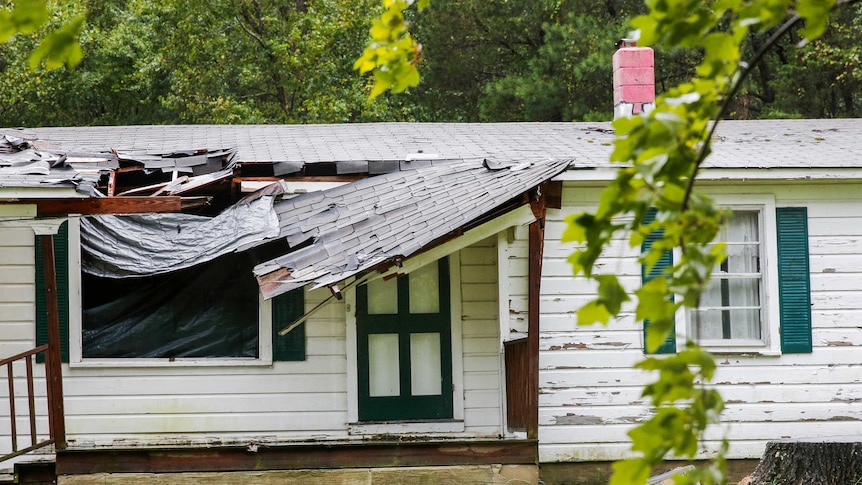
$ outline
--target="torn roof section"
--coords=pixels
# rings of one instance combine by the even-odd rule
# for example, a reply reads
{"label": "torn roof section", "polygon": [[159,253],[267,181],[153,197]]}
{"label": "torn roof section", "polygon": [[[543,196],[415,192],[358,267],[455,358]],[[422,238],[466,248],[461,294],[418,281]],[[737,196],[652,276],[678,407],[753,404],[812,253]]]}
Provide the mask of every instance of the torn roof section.
{"label": "torn roof section", "polygon": [[309,284],[317,287],[333,285],[361,272],[411,256],[432,244],[448,237],[456,237],[458,231],[499,210],[511,210],[507,203],[524,204],[521,195],[565,170],[572,161],[567,159],[489,163],[482,159],[455,161],[372,177],[331,189],[307,194],[279,202],[275,206],[281,226],[280,234],[294,250],[282,256],[257,266],[255,271],[266,299]]}
{"label": "torn roof section", "polygon": [[118,150],[102,147],[98,150],[78,151],[59,148],[51,149],[37,147],[33,142],[7,134],[0,134],[0,187],[37,187],[56,186],[75,187],[80,194],[93,197],[120,195],[150,194],[177,195],[201,188],[232,174],[237,158],[237,148],[222,149],[130,151]]}

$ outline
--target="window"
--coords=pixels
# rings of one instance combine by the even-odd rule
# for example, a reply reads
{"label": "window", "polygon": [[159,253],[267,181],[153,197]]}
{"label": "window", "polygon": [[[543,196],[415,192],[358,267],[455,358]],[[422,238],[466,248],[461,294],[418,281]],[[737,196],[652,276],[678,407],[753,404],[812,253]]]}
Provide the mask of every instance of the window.
{"label": "window", "polygon": [[359,421],[376,421],[438,419],[451,419],[453,415],[452,352],[450,310],[448,260],[444,258],[405,275],[387,280],[379,279],[358,287],[356,312],[359,407]]}
{"label": "window", "polygon": [[687,316],[688,334],[692,339],[704,345],[721,345],[732,341],[736,345],[760,345],[764,343],[763,323],[765,319],[763,303],[764,276],[761,271],[762,252],[761,211],[736,210],[721,230],[715,242],[725,243],[727,258],[715,268],[709,284],[701,297],[700,308],[690,310]]}
{"label": "window", "polygon": [[[168,363],[205,364],[266,364],[272,361],[305,360],[305,334],[304,323],[283,337],[276,331],[289,325],[304,313],[303,289],[299,289],[266,302],[262,300],[252,270],[256,260],[247,252],[229,254],[195,267],[150,277],[114,279],[94,277],[81,272],[77,226],[74,222],[63,225],[55,240],[60,298],[66,295],[67,301],[60,301],[61,333],[71,336],[70,352],[64,354],[64,360],[80,365],[164,365]],[[44,277],[41,273],[41,254],[37,248],[37,315],[44,314],[43,294]],[[37,320],[37,343],[47,335],[47,327],[43,317]],[[70,342],[69,336],[63,336],[64,343]],[[63,318],[64,311],[71,318]],[[67,290],[80,288],[80,292]]]}
{"label": "window", "polygon": [[258,288],[252,270],[254,264],[245,253],[227,255],[194,267],[149,277],[116,279],[82,275],[82,358],[260,358],[259,331]]}
{"label": "window", "polygon": [[[776,207],[772,195],[758,196],[716,196],[717,203],[726,203],[734,213],[715,241],[726,245],[727,259],[715,269],[708,287],[702,296],[700,309],[682,310],[677,315],[677,339],[672,338],[661,347],[658,353],[672,353],[689,338],[717,352],[751,352],[769,355],[784,353],[805,353],[812,352],[810,287],[808,257],[808,217],[806,207]],[[672,265],[674,255],[668,254],[648,273],[642,272],[643,282],[648,281]],[[647,237],[643,249],[647,249],[656,237]],[[740,200],[750,201],[750,205],[730,205]],[[656,216],[652,211],[647,217],[647,222]],[[644,323],[645,332],[649,322]]]}

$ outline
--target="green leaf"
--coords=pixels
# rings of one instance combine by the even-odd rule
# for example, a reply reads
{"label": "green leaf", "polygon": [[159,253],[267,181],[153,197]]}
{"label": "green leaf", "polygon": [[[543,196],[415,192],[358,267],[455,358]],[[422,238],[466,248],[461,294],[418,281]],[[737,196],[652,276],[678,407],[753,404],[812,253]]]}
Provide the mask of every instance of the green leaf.
{"label": "green leaf", "polygon": [[598,292],[599,300],[611,315],[616,315],[620,312],[622,303],[630,300],[628,294],[615,275],[599,275],[594,278],[599,283]]}
{"label": "green leaf", "polygon": [[613,474],[608,485],[636,485],[645,484],[649,478],[650,474],[650,468],[644,465],[643,461],[638,459],[628,459],[614,462],[612,466],[613,470]]}
{"label": "green leaf", "polygon": [[582,326],[585,325],[590,325],[598,322],[607,325],[608,322],[611,315],[603,304],[598,300],[593,300],[582,306],[577,312],[577,324]]}
{"label": "green leaf", "polygon": [[15,0],[14,7],[11,13],[11,21],[15,26],[17,31],[21,33],[29,33],[34,31],[47,21],[49,17],[49,13],[46,0]]}
{"label": "green leaf", "polygon": [[807,41],[815,40],[822,35],[826,28],[828,19],[829,12],[834,8],[837,0],[799,0],[797,4],[797,12],[805,21],[805,26],[801,32]]}
{"label": "green leaf", "polygon": [[583,214],[574,214],[566,216],[565,220],[566,224],[566,227],[562,235],[561,241],[564,242],[579,242],[578,243],[586,241],[586,229],[581,224],[581,218]]}
{"label": "green leaf", "polygon": [[16,34],[18,31],[16,24],[12,20],[10,12],[0,11],[0,42],[4,42]]}
{"label": "green leaf", "polygon": [[400,93],[411,87],[418,85],[420,80],[420,76],[418,70],[415,65],[409,64],[405,68],[400,70],[396,75],[395,83],[391,87],[393,93]]}
{"label": "green leaf", "polygon": [[379,70],[374,71],[374,84],[370,93],[369,96],[370,99],[374,99],[392,86],[392,76],[387,72]]}
{"label": "green leaf", "polygon": [[70,68],[74,67],[81,61],[83,54],[77,39],[86,18],[82,15],[76,17],[60,28],[47,35],[34,50],[29,59],[30,70],[36,70],[43,61],[48,70],[57,69],[65,64]]}

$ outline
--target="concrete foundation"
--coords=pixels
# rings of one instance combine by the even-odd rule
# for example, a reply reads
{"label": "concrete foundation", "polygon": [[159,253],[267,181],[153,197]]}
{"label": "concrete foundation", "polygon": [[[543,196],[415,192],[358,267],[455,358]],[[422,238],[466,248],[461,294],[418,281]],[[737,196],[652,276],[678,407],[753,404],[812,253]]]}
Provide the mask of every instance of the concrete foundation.
{"label": "concrete foundation", "polygon": [[226,485],[230,484],[291,485],[436,485],[440,484],[463,485],[534,485],[538,483],[538,467],[534,465],[472,465],[464,466],[408,467],[310,470],[172,473],[103,473],[83,475],[61,475],[56,482],[60,485],[128,485],[146,483],[150,485]]}

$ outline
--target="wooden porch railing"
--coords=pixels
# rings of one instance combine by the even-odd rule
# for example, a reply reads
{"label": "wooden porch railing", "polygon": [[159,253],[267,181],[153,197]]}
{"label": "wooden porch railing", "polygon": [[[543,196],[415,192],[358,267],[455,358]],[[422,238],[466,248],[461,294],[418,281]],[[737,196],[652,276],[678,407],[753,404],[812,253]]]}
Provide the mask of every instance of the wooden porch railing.
{"label": "wooden porch railing", "polygon": [[[6,377],[8,381],[12,452],[1,456],[1,462],[54,443],[56,451],[66,449],[64,403],[62,381],[61,358],[61,344],[53,234],[38,234],[38,241],[41,245],[43,257],[42,261],[45,279],[45,295],[48,331],[48,345],[43,345],[0,361],[0,379],[2,379],[2,368],[6,367]],[[17,423],[14,363],[21,360],[25,361],[29,416],[30,446],[19,449]],[[44,351],[45,362],[44,366],[47,403],[47,413],[49,433],[49,439],[37,442],[33,363],[34,356]]]}
{"label": "wooden porch railing", "polygon": [[[8,396],[12,452],[0,456],[0,462],[55,443],[58,431],[64,434],[63,430],[55,430],[55,422],[51,419],[55,401],[51,384],[51,372],[53,367],[50,361],[49,345],[46,344],[0,361],[0,380],[4,375],[8,382]],[[48,414],[49,439],[38,441],[36,422],[36,398],[34,380],[34,368],[33,361],[36,355],[45,352],[45,380]],[[29,425],[29,446],[21,447],[18,430],[18,410],[16,404],[15,380],[14,365],[22,360],[26,371],[27,401]],[[5,366],[5,372],[1,371]]]}

